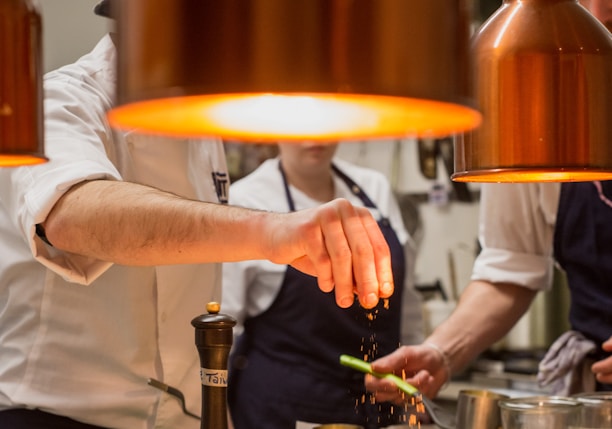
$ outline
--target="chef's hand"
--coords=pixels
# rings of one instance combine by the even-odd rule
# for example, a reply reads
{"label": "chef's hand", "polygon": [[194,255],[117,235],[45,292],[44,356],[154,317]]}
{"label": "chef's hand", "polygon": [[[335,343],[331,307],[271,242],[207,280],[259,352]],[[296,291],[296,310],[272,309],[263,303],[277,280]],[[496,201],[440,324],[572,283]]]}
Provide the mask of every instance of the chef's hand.
{"label": "chef's hand", "polygon": [[[419,389],[419,391],[428,397],[434,398],[440,389],[449,379],[449,370],[446,362],[440,351],[425,343],[421,345],[409,346],[402,346],[392,353],[372,362],[372,368],[375,372],[386,373],[391,372],[399,376]],[[380,379],[367,374],[365,380],[366,389],[375,395],[377,401],[386,401],[398,404],[405,403],[409,398],[402,392],[389,379]]]}
{"label": "chef's hand", "polygon": [[364,308],[371,308],[377,305],[379,298],[388,298],[393,292],[394,287],[389,248],[375,220],[367,209],[351,205],[347,200],[337,199],[315,208],[284,214],[271,226],[269,247],[274,254],[269,258],[272,262],[289,264],[303,272],[317,277],[319,288],[325,292],[335,291],[336,302],[341,307],[345,308],[353,305],[355,293]]}
{"label": "chef's hand", "polygon": [[[612,384],[612,356],[606,358],[594,363],[591,368],[592,371],[595,375],[598,382],[605,384]],[[602,344],[603,351],[612,352],[612,336]]]}

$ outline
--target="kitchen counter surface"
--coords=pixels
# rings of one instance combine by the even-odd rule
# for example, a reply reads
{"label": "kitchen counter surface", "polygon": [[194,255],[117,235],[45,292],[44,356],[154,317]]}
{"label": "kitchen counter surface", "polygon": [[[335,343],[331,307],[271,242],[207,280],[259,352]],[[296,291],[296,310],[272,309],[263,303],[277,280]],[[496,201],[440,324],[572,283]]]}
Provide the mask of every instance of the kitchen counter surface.
{"label": "kitchen counter surface", "polygon": [[[451,412],[455,412],[456,408],[456,404],[459,394],[462,390],[487,390],[506,395],[510,397],[519,397],[534,396],[548,393],[536,388],[535,389],[534,377],[530,376],[511,376],[511,382],[508,382],[508,377],[498,377],[488,374],[468,381],[458,380],[450,382],[446,388],[439,392],[436,402],[440,405],[446,408]],[[406,429],[410,428],[427,429],[438,429],[438,426],[433,424],[421,424],[417,426],[405,424],[390,426],[386,429]],[[295,429],[313,429],[317,426],[316,424],[298,422]]]}
{"label": "kitchen counter surface", "polygon": [[[415,425],[411,426],[407,424],[405,425],[399,425],[389,426],[385,429],[407,429],[411,428],[416,429],[439,429],[438,425]],[[314,429],[317,425],[312,424],[308,423],[304,423],[298,422],[295,429]]]}

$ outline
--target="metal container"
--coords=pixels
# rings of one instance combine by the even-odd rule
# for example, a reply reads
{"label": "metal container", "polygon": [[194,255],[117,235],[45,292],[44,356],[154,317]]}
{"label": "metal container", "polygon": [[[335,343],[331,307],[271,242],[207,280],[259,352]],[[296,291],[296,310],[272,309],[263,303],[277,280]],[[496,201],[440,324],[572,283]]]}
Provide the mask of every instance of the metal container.
{"label": "metal container", "polygon": [[612,428],[612,392],[592,392],[590,393],[582,393],[572,396],[582,404],[580,429]]}
{"label": "metal container", "polygon": [[536,396],[532,397],[526,397],[503,400],[499,402],[503,429],[565,429],[575,427],[579,427],[582,404],[575,399],[565,397],[553,396]]}
{"label": "metal container", "polygon": [[509,399],[508,396],[485,390],[461,390],[458,397],[457,410],[457,429],[498,429],[501,425],[501,417],[499,405],[499,401],[503,399]]}

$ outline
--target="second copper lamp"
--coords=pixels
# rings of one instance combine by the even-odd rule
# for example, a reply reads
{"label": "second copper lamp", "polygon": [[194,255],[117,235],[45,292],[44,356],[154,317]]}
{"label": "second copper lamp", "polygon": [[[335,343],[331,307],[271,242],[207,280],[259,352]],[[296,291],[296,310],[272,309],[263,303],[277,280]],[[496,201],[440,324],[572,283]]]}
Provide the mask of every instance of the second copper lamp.
{"label": "second copper lamp", "polygon": [[473,76],[473,92],[483,116],[482,126],[458,139],[455,148],[455,180],[481,182],[578,181],[612,179],[612,37],[609,31],[576,0],[504,0],[500,8],[487,20],[473,37],[471,49]]}

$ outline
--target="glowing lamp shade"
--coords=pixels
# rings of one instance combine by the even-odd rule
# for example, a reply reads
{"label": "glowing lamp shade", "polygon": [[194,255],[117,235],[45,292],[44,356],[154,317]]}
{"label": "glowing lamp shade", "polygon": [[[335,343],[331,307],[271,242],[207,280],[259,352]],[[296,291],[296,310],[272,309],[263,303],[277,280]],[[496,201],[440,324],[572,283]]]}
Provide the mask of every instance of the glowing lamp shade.
{"label": "glowing lamp shade", "polygon": [[1,0],[0,6],[0,167],[8,167],[37,164],[47,161],[44,155],[43,128],[41,18],[38,12],[29,0]]}
{"label": "glowing lamp shade", "polygon": [[473,38],[472,45],[475,97],[483,116],[482,126],[458,139],[455,146],[455,173],[452,180],[481,182],[580,181],[612,179],[612,35],[602,24],[575,0],[504,0],[502,5],[481,27]]}
{"label": "glowing lamp shade", "polygon": [[316,140],[325,141],[356,138],[372,138],[411,135],[443,136],[472,129],[480,123],[481,117],[468,98],[468,56],[470,0],[266,0],[129,0],[114,3],[118,29],[118,105],[107,114],[111,124],[118,128],[135,128],[155,133],[185,136],[209,135],[232,139],[266,141]]}

